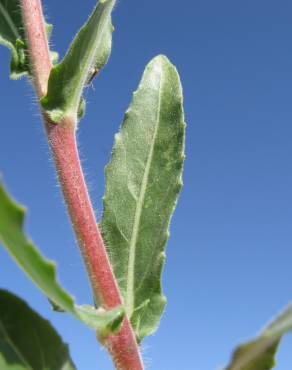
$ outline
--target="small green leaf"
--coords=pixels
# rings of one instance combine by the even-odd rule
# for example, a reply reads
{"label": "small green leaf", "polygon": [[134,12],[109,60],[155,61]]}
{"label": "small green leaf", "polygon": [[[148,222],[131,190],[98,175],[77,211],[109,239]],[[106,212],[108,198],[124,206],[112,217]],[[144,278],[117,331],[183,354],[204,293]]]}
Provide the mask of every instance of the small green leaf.
{"label": "small green leaf", "polygon": [[[29,74],[29,65],[27,57],[28,52],[27,51],[24,29],[21,12],[21,4],[20,0],[0,0],[0,44],[1,44],[9,48],[11,52],[10,75],[10,79],[18,79],[24,75]],[[51,52],[52,60],[54,64],[57,60],[58,56],[57,52]],[[50,36],[53,26],[49,24],[46,24],[47,35]]]}
{"label": "small green leaf", "polygon": [[112,34],[113,28],[111,21],[111,12],[113,8],[115,0],[100,0],[88,20],[75,37],[67,53],[62,61],[52,69],[49,79],[47,95],[41,99],[41,105],[46,110],[53,122],[57,123],[61,121],[64,116],[71,116],[76,122],[79,115],[78,113],[83,90],[86,85],[96,73],[102,69],[107,62],[111,51]]}
{"label": "small green leaf", "polygon": [[0,289],[0,370],[72,370],[76,369],[70,357],[67,345],[63,343],[59,335],[49,322],[41,317],[33,310],[23,300],[7,291]]}
{"label": "small green leaf", "polygon": [[22,22],[21,9],[19,0],[0,0],[0,43],[9,48],[11,51],[10,77],[13,79],[17,79],[24,75],[28,73],[29,69],[26,56],[26,52],[24,30]]}
{"label": "small green leaf", "polygon": [[26,237],[23,231],[23,226],[25,213],[24,209],[16,204],[9,196],[0,181],[0,242],[6,249],[16,262],[32,280],[44,294],[48,297],[50,301],[54,302],[54,306],[71,314],[93,329],[102,333],[112,331],[116,331],[118,321],[121,325],[125,313],[121,307],[107,312],[98,313],[96,309],[75,305],[73,299],[61,286],[56,279],[56,269],[54,263],[44,258],[40,253]]}
{"label": "small green leaf", "polygon": [[165,298],[162,294],[161,283],[161,274],[165,258],[165,246],[169,235],[168,230],[170,221],[182,184],[181,178],[184,155],[184,135],[185,127],[182,102],[182,92],[179,77],[175,68],[165,56],[158,56],[148,64],[130,107],[126,113],[120,133],[116,135],[112,159],[106,170],[106,189],[101,227],[102,232],[117,281],[123,295],[125,307],[139,341],[156,330],[165,305]]}
{"label": "small green leaf", "polygon": [[274,368],[275,364],[275,355],[280,341],[283,335],[292,330],[292,306],[290,305],[287,309],[268,326],[256,339],[241,345],[235,350],[230,365],[224,369],[227,370],[270,370]]}
{"label": "small green leaf", "polygon": [[78,307],[78,311],[79,317],[84,323],[91,327],[97,328],[97,335],[101,337],[105,337],[110,334],[117,333],[120,329],[123,319],[125,315],[125,312],[122,306],[120,306],[111,310],[105,310],[100,307],[97,311],[95,307],[87,305],[83,305]]}

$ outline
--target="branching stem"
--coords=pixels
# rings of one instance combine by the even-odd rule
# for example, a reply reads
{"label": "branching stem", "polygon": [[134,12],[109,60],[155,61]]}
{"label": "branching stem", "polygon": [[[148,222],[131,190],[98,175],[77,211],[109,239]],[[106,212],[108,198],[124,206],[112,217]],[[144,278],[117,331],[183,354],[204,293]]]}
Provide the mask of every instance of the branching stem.
{"label": "branching stem", "polygon": [[[58,125],[51,122],[47,116],[43,113],[45,129],[61,186],[69,214],[87,270],[95,298],[103,307],[108,309],[116,307],[122,303],[121,297],[106,251],[100,232],[97,225],[80,163],[76,141],[75,129],[76,123],[69,117],[64,118]],[[23,19],[26,31],[33,82],[39,99],[46,94],[49,74],[52,67],[40,0],[21,0]],[[143,365],[137,343],[131,326],[126,316],[122,328],[118,334],[104,338],[103,343],[108,349],[112,357],[117,370],[143,370]]]}

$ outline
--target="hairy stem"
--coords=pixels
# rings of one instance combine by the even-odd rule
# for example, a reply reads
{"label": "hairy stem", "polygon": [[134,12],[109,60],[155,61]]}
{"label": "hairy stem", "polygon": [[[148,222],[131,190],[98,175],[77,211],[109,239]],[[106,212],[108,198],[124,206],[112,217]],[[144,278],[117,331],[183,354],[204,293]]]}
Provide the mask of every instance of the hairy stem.
{"label": "hairy stem", "polygon": [[[55,162],[59,179],[63,192],[69,215],[71,219],[89,276],[95,298],[104,308],[114,308],[122,303],[120,295],[105,248],[103,241],[96,222],[81,168],[76,143],[74,123],[68,119],[64,119],[61,124],[57,125],[48,121],[46,123],[46,130],[50,146]],[[143,367],[139,351],[131,326],[127,317],[123,324],[121,331],[117,334],[104,339],[103,343],[109,350],[112,356],[117,369],[122,370],[141,370]]]}
{"label": "hairy stem", "polygon": [[[58,125],[51,122],[47,116],[43,113],[46,133],[67,207],[68,211],[88,273],[95,299],[105,308],[113,308],[123,303],[106,251],[100,232],[97,225],[80,163],[76,141],[75,129],[76,123],[69,117],[64,118]],[[49,74],[52,68],[40,0],[21,0],[23,19],[26,31],[33,82],[39,99],[46,94]],[[103,338],[102,342],[108,349],[112,357],[117,370],[143,370],[143,365],[137,343],[130,322],[126,316],[119,334]]]}
{"label": "hairy stem", "polygon": [[22,12],[22,16],[28,45],[30,68],[31,68],[34,85],[39,98],[43,97],[47,92],[47,85],[48,79],[52,65],[49,53],[49,49],[41,3],[41,0],[21,0]]}

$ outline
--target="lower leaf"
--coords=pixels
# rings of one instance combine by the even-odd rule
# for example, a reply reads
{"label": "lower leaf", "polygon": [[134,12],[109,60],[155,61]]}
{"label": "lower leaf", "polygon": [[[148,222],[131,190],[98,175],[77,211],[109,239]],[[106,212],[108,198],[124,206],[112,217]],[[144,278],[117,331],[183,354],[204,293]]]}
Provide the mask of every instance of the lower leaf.
{"label": "lower leaf", "polygon": [[33,310],[20,298],[5,290],[0,290],[0,370],[72,370],[76,369],[70,357],[68,347],[62,340],[56,331],[47,320],[44,319]]}
{"label": "lower leaf", "polygon": [[60,310],[66,311],[93,329],[103,334],[116,331],[123,321],[124,311],[121,306],[113,310],[100,313],[93,307],[75,305],[73,298],[64,289],[59,283],[56,278],[56,268],[54,263],[44,258],[41,254],[27,238],[23,231],[23,227],[25,212],[15,201],[11,199],[0,181],[0,242],[20,267],[31,279],[35,284],[49,299]]}

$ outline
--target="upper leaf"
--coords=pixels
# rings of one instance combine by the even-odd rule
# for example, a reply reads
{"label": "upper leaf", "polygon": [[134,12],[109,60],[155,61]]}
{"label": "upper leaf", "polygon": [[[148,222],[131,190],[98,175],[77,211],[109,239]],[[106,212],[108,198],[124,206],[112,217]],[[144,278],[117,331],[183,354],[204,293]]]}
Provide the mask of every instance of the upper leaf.
{"label": "upper leaf", "polygon": [[255,339],[238,347],[234,353],[230,365],[224,370],[270,370],[274,368],[275,364],[275,356],[281,337],[287,332],[292,330],[292,307],[291,305],[278,317]]}
{"label": "upper leaf", "polygon": [[26,304],[23,300],[12,294],[4,290],[0,290],[0,368],[3,370],[74,370],[76,369],[70,357],[67,345],[63,343],[59,335],[49,322],[41,317]]}
{"label": "upper leaf", "polygon": [[117,322],[121,324],[124,316],[123,308],[118,308],[108,312],[98,313],[92,306],[92,310],[86,306],[76,306],[72,298],[60,285],[56,279],[56,269],[54,263],[44,258],[40,253],[26,237],[23,231],[23,226],[25,213],[24,209],[16,204],[5,191],[3,186],[0,181],[0,241],[17,263],[32,280],[52,302],[63,310],[73,315],[87,325],[102,333],[116,331],[118,327]]}
{"label": "upper leaf", "polygon": [[[21,5],[20,0],[0,0],[0,44],[1,44],[9,48],[11,52],[10,75],[11,79],[17,79],[26,74],[29,74],[29,63],[28,63],[26,42],[21,12]],[[52,29],[52,25],[46,23],[46,30],[49,39]],[[52,52],[51,55],[53,63],[57,61],[58,55],[56,52]]]}
{"label": "upper leaf", "polygon": [[52,70],[49,78],[47,95],[41,99],[42,106],[47,112],[52,120],[56,123],[60,122],[64,116],[70,116],[76,121],[84,87],[95,73],[101,69],[106,63],[109,57],[111,50],[112,31],[111,14],[115,0],[100,0],[86,23],[80,30],[74,39],[67,53],[62,61],[56,66]]}
{"label": "upper leaf", "polygon": [[162,294],[161,283],[161,274],[165,257],[165,245],[169,235],[168,232],[169,224],[182,184],[181,178],[184,155],[184,135],[185,127],[182,102],[182,92],[178,72],[165,56],[158,56],[151,61],[146,68],[138,89],[134,94],[133,100],[125,116],[120,132],[116,136],[111,162],[106,169],[106,191],[104,199],[104,209],[101,224],[101,228],[113,269],[124,299],[125,307],[139,341],[145,336],[150,334],[156,329],[165,305],[165,298]]}

